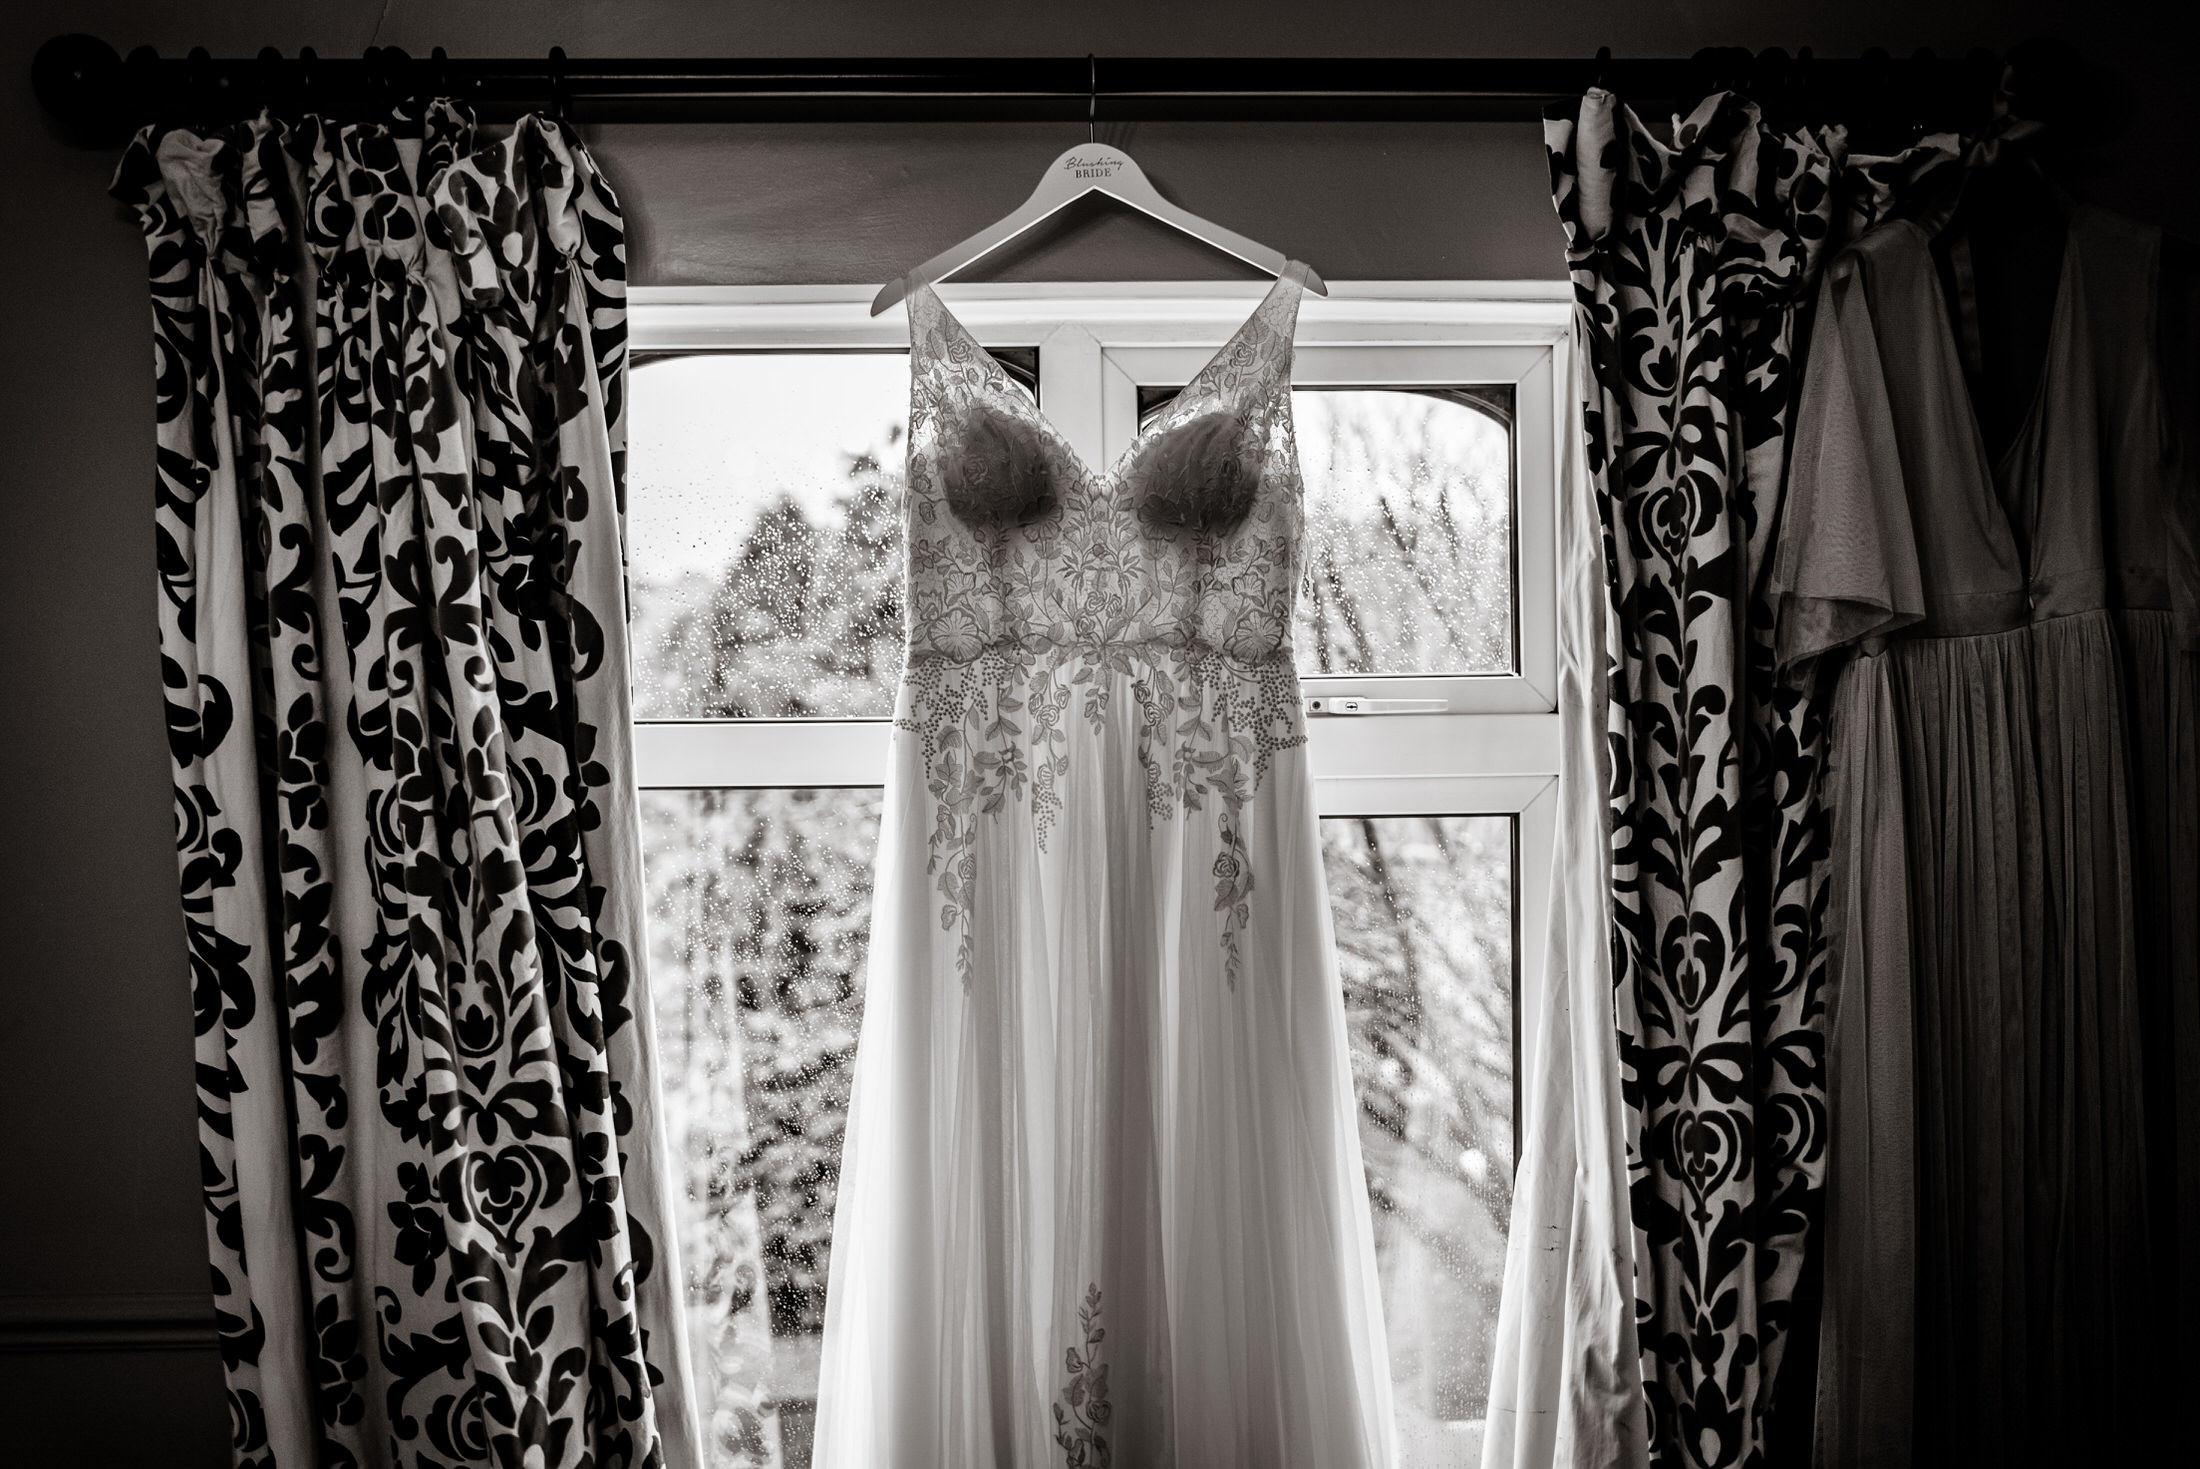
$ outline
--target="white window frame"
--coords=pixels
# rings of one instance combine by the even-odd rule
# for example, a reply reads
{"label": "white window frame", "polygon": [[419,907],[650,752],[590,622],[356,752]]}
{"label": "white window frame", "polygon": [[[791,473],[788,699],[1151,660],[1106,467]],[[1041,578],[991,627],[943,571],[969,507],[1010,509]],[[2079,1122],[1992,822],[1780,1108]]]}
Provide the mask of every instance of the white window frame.
{"label": "white window frame", "polygon": [[[1454,677],[1406,675],[1306,678],[1308,698],[1442,699],[1445,713],[1308,717],[1309,753],[1321,816],[1502,815],[1516,818],[1516,1016],[1534,1013],[1531,997],[1544,984],[1560,739],[1556,709],[1556,481],[1562,450],[1557,393],[1570,379],[1571,286],[1559,282],[1343,282],[1303,301],[1293,382],[1323,388],[1509,383],[1514,387],[1517,666],[1509,673]],[[1137,432],[1137,387],[1185,383],[1238,328],[1268,289],[1261,282],[948,284],[940,291],[960,320],[988,346],[1038,346],[1041,410],[1088,464],[1110,464]],[[643,789],[881,787],[888,767],[889,719],[638,721],[634,737],[638,783]],[[908,350],[907,313],[868,314],[872,286],[635,288],[629,294],[631,349],[637,352]]]}

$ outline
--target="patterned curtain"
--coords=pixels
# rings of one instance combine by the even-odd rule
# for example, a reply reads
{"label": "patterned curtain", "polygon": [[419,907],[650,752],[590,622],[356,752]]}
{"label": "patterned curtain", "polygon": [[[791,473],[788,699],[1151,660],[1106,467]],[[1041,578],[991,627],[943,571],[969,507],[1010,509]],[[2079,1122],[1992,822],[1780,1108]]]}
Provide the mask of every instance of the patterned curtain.
{"label": "patterned curtain", "polygon": [[[1831,675],[1815,665],[1777,672],[1767,586],[1811,290],[1829,252],[1881,216],[1919,173],[1953,155],[1953,138],[1934,136],[1897,159],[1849,159],[1840,129],[1778,133],[1743,98],[1715,94],[1674,125],[1670,147],[1609,93],[1595,91],[1546,122],[1554,189],[1576,292],[1576,337],[1590,376],[1583,406],[1590,472],[1602,525],[1611,635],[1607,681],[1613,984],[1635,1258],[1636,1329],[1651,1462],[1689,1468],[1762,1463],[1772,1450],[1773,1392],[1794,1325],[1826,1166],[1825,985],[1828,820],[1821,790]],[[1804,1406],[1799,1427],[1807,1442],[1808,1376],[1780,1393]]]}
{"label": "patterned curtain", "polygon": [[124,156],[114,192],[137,209],[149,250],[157,389],[161,667],[175,770],[178,855],[192,979],[206,1220],[238,1465],[600,1466],[696,1464],[646,999],[620,553],[624,304],[622,224],[611,190],[572,132],[535,116],[495,139],[441,103],[394,126],[260,122],[204,132],[147,129]]}

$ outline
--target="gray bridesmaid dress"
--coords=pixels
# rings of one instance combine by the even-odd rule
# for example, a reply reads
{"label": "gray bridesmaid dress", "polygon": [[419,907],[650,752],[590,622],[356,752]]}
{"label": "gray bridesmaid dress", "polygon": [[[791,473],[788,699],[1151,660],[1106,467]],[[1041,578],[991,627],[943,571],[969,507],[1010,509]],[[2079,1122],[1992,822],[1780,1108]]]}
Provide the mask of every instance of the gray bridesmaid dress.
{"label": "gray bridesmaid dress", "polygon": [[[2126,694],[2150,610],[2125,607],[2136,580],[2110,552],[2138,522],[2106,480],[2093,312],[2130,310],[2122,298],[2098,301],[2109,222],[2079,210],[2065,244],[2044,370],[2014,441],[1990,460],[1969,395],[1926,232],[1905,220],[1881,226],[1831,264],[1821,292],[1775,571],[1783,659],[1857,645],[1837,685],[1828,777],[1837,870],[1829,1030],[1832,1108],[1819,1460],[1824,1463],[2010,1464],[2108,1462],[2137,1449],[2160,1364],[2148,1231],[2144,1012],[2163,984],[2158,933],[2135,872],[2147,841],[2192,843],[2191,801],[2173,791],[2178,712]],[[2162,802],[2158,832],[2133,810],[2134,793]],[[1914,1310],[1914,1430],[1908,1368]]]}
{"label": "gray bridesmaid dress", "polygon": [[2144,1087],[2149,1226],[2157,1266],[2154,1310],[2164,1332],[2157,1382],[2163,1395],[2190,1391],[2200,1369],[2200,1204],[2200,967],[2200,699],[2194,655],[2200,647],[2200,565],[2179,499],[2191,504],[2195,402],[2172,395],[2165,380],[2161,333],[2180,328],[2162,312],[2163,248],[2159,229],[2088,210],[2080,218],[2095,381],[2108,563],[2124,660],[2133,859],[2133,896]]}

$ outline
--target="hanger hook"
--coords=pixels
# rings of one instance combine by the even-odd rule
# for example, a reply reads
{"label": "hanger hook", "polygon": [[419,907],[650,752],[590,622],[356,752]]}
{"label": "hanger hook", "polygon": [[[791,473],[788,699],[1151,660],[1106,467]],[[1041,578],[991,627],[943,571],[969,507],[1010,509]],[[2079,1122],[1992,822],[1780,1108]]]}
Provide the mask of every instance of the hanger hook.
{"label": "hanger hook", "polygon": [[570,104],[566,74],[567,57],[563,47],[554,45],[549,49],[546,68],[550,92],[550,106],[553,118],[561,124],[569,121]]}
{"label": "hanger hook", "polygon": [[1088,52],[1088,143],[1096,143],[1097,78],[1096,55]]}

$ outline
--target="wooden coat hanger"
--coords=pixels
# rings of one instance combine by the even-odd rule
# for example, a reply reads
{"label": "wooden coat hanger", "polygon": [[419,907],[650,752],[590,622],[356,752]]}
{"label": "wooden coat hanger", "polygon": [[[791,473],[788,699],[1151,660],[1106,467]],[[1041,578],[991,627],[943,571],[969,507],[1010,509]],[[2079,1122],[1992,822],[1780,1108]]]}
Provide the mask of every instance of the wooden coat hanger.
{"label": "wooden coat hanger", "polygon": [[[1068,205],[1092,193],[1105,194],[1271,275],[1281,276],[1292,263],[1284,254],[1193,214],[1165,199],[1125,150],[1096,143],[1096,64],[1093,89],[1088,104],[1088,144],[1071,147],[1052,163],[1029,198],[1012,213],[885,285],[874,299],[870,314],[876,316],[903,299],[918,285],[941,282],[1042,223]],[[1326,284],[1309,268],[1304,268],[1306,289],[1326,296]]]}

